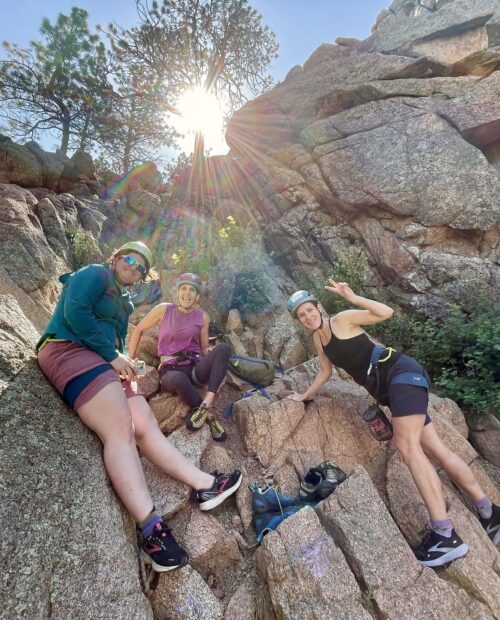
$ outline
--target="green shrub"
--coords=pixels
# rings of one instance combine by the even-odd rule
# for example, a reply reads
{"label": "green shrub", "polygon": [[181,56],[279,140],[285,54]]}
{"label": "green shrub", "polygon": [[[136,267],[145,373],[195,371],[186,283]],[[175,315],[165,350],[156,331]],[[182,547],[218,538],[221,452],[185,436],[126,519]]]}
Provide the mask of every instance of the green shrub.
{"label": "green shrub", "polygon": [[347,282],[354,292],[362,296],[367,296],[368,262],[365,255],[356,247],[351,247],[344,256],[339,257],[333,264],[329,272],[324,274],[324,280],[320,285],[311,287],[311,292],[317,297],[327,313],[331,315],[341,311],[353,307],[341,297],[326,290],[324,287],[327,283],[328,279],[333,277],[338,282]]}
{"label": "green shrub", "polygon": [[199,274],[202,279],[210,282],[210,289],[219,308],[224,312],[232,308],[238,308],[244,319],[254,314],[259,314],[270,309],[277,303],[278,293],[275,285],[269,275],[270,261],[264,249],[260,233],[252,228],[240,226],[232,216],[228,216],[222,225],[207,226],[204,241],[195,235],[190,235],[182,245],[169,256],[178,273],[189,271]]}
{"label": "green shrub", "polygon": [[238,309],[243,319],[247,319],[253,315],[260,314],[269,310],[277,303],[276,292],[276,286],[270,277],[263,270],[251,270],[249,271],[239,271],[226,276],[221,284],[221,290],[226,292],[217,298],[223,309],[226,311],[232,308]]}
{"label": "green shrub", "polygon": [[66,231],[66,235],[70,243],[71,251],[71,258],[74,270],[76,270],[90,263],[91,257],[100,254],[97,243],[91,233],[82,229],[77,229],[77,230],[68,228]]}
{"label": "green shrub", "polygon": [[448,308],[446,315],[441,319],[429,319],[394,317],[389,321],[378,324],[370,329],[371,333],[384,344],[393,346],[415,358],[424,365],[431,377],[434,388],[439,395],[451,398],[468,413],[493,413],[500,416],[500,323],[498,319],[500,308],[485,294],[476,294],[475,298],[464,299],[467,305],[467,311],[461,306],[452,303]]}

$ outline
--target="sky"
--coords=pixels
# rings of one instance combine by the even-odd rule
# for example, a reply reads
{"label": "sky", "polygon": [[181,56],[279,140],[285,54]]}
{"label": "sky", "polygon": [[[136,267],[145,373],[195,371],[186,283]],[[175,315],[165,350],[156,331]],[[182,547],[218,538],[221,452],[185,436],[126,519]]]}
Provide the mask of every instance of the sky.
{"label": "sky", "polygon": [[[389,4],[391,0],[249,0],[249,4],[255,8],[263,17],[263,21],[276,35],[280,47],[279,56],[274,62],[270,72],[276,81],[281,81],[292,67],[298,64],[302,65],[316,48],[323,43],[333,43],[338,36],[362,38],[367,37],[378,13]],[[0,0],[0,40],[27,46],[31,40],[38,38],[38,31],[43,18],[47,16],[52,23],[60,12],[68,14],[73,6],[84,8],[89,14],[89,22],[92,27],[98,24],[104,27],[113,22],[123,27],[127,27],[138,22],[134,0],[21,0],[17,2],[10,0]],[[22,18],[20,14],[20,5],[22,5]]]}

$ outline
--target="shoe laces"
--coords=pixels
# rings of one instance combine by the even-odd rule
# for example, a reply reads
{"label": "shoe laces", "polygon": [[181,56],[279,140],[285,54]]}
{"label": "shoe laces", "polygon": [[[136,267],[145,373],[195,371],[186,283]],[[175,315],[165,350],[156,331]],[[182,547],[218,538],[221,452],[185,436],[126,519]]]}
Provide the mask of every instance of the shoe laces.
{"label": "shoe laces", "polygon": [[155,526],[154,530],[163,538],[170,537],[172,536],[170,527],[164,522],[158,522]]}
{"label": "shoe laces", "polygon": [[336,466],[335,466],[329,462],[327,462],[321,469],[321,471],[325,479],[330,482],[336,482],[338,481],[338,477],[336,471]]}
{"label": "shoe laces", "polygon": [[201,404],[193,413],[191,417],[192,421],[196,423],[200,422],[203,417],[205,416],[208,409],[204,404]]}
{"label": "shoe laces", "polygon": [[217,419],[213,418],[215,419],[210,420],[210,429],[212,433],[217,435],[221,435],[225,432],[224,429]]}

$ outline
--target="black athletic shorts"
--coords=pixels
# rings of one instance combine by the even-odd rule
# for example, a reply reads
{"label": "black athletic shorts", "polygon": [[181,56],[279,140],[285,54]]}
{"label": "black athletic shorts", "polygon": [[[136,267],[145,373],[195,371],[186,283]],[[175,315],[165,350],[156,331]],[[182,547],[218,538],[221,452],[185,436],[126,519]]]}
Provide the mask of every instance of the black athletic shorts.
{"label": "black athletic shorts", "polygon": [[389,377],[388,395],[389,407],[393,417],[400,417],[417,414],[426,415],[424,425],[430,424],[431,419],[427,412],[429,399],[428,389],[415,385],[399,384],[391,384],[391,379],[401,372],[409,372],[425,376],[427,376],[426,371],[417,361],[410,357],[402,354],[394,365],[390,370]]}

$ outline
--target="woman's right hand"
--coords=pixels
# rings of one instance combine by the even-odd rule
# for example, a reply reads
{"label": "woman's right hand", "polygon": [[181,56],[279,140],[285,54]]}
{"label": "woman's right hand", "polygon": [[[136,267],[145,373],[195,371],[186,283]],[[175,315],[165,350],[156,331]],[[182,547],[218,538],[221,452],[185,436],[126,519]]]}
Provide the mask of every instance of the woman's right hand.
{"label": "woman's right hand", "polygon": [[128,356],[124,354],[119,353],[117,357],[113,360],[110,363],[119,376],[123,380],[132,381],[135,376],[134,367],[134,363],[132,359]]}
{"label": "woman's right hand", "polygon": [[294,392],[286,397],[288,398],[288,399],[299,402],[303,402],[304,400],[304,395],[296,392]]}

